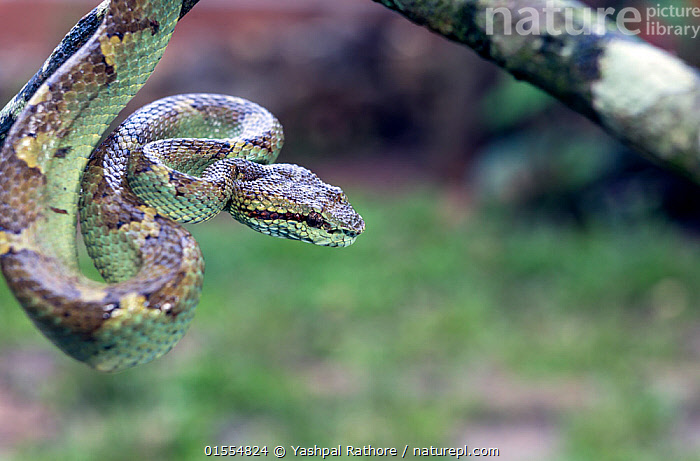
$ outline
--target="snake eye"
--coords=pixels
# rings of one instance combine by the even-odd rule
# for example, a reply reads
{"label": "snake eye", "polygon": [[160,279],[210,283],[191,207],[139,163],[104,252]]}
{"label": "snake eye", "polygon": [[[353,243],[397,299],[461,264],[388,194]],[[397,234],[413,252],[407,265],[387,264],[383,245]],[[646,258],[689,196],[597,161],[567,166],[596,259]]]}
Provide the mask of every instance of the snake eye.
{"label": "snake eye", "polygon": [[307,217],[307,224],[311,227],[317,228],[321,228],[324,222],[324,220],[320,213],[313,211],[312,210]]}

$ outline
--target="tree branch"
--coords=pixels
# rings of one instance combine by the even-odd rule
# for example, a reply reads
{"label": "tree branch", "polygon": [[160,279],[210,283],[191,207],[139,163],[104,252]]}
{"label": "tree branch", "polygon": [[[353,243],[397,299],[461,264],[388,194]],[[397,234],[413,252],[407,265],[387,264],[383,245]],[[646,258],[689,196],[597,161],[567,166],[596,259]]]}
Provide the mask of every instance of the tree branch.
{"label": "tree branch", "polygon": [[700,183],[700,73],[677,58],[622,31],[618,26],[621,16],[614,22],[575,1],[549,0],[373,0],[452,40],[468,45],[483,57],[496,63],[518,78],[534,84],[599,124],[614,136],[655,160],[680,170]]}

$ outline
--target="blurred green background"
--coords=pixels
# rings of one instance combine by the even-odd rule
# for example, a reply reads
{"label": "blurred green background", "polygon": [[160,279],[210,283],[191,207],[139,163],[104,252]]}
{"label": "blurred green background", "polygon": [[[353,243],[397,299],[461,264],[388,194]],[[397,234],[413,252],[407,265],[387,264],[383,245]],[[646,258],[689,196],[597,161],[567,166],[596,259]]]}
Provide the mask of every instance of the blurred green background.
{"label": "blurred green background", "polygon": [[[263,104],[282,120],[288,139],[280,160],[304,164],[329,182],[342,186],[366,221],[367,230],[351,248],[334,250],[270,238],[249,231],[225,216],[192,228],[207,261],[207,276],[197,316],[184,340],[169,354],[151,364],[118,375],[100,375],[62,355],[35,330],[4,285],[0,285],[0,459],[107,460],[146,459],[190,460],[204,458],[205,445],[286,445],[318,446],[348,445],[386,447],[460,446],[498,448],[503,460],[700,460],[700,188],[647,162],[541,92],[515,80],[466,49],[431,34],[369,0],[230,0],[202,0],[179,26],[163,61],[129,110],[168,94],[200,91],[236,94]],[[7,101],[39,66],[66,30],[94,4],[89,1],[0,1],[0,100]],[[698,66],[697,43],[688,37],[644,37]],[[647,4],[615,3],[615,7]]]}

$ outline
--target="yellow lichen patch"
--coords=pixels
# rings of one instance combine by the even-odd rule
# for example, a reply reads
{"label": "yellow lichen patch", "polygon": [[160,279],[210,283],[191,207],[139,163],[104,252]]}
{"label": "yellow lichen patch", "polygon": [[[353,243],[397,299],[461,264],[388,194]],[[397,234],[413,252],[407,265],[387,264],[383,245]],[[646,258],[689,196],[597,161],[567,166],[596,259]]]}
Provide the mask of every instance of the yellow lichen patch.
{"label": "yellow lichen patch", "polygon": [[100,289],[91,288],[83,287],[77,287],[80,293],[80,297],[84,300],[88,302],[96,302],[101,301],[105,298],[106,294],[104,290]]}
{"label": "yellow lichen patch", "polygon": [[33,223],[30,227],[23,230],[18,234],[4,232],[0,232],[0,255],[8,253],[10,250],[19,251],[26,249],[32,250],[36,250],[36,244],[31,235],[37,224]]}
{"label": "yellow lichen patch", "polygon": [[144,313],[147,309],[146,304],[146,299],[143,295],[136,293],[130,293],[122,298],[120,301],[120,308],[113,313],[112,319],[116,319],[122,316],[132,316]]}
{"label": "yellow lichen patch", "polygon": [[155,215],[158,213],[155,209],[146,205],[142,205],[138,207],[144,214],[144,218],[141,224],[142,229],[150,236],[157,237],[160,231],[160,225],[155,222]]}
{"label": "yellow lichen patch", "polygon": [[48,153],[52,148],[52,143],[47,134],[43,133],[38,133],[36,137],[26,136],[18,140],[14,145],[15,151],[15,155],[26,163],[29,168],[37,168],[44,174],[43,167],[49,156]]}
{"label": "yellow lichen patch", "polygon": [[120,308],[112,312],[111,317],[93,334],[101,351],[86,361],[97,370],[109,372],[120,371],[138,364],[147,362],[161,355],[171,348],[173,343],[181,337],[181,333],[162,341],[165,328],[162,319],[162,313],[157,309],[149,309],[147,300],[144,295],[137,293],[129,293],[120,299]]}
{"label": "yellow lichen patch", "polygon": [[143,242],[147,236],[156,237],[160,234],[160,225],[155,222],[155,216],[157,212],[155,209],[146,205],[141,205],[138,209],[144,213],[143,221],[137,222],[131,222],[123,226],[120,230],[129,232],[134,235],[139,246],[143,244]]}
{"label": "yellow lichen patch", "polygon": [[11,245],[6,232],[0,231],[0,256],[9,252],[11,248]]}
{"label": "yellow lichen patch", "polygon": [[122,327],[125,322],[130,324],[139,323],[150,317],[156,317],[162,313],[157,309],[149,309],[147,300],[143,295],[136,293],[130,293],[121,298],[119,304],[120,308],[113,311],[110,318],[106,320],[100,329],[104,334],[108,330],[114,330]]}
{"label": "yellow lichen patch", "polygon": [[155,208],[147,206],[148,205],[142,205],[138,207],[140,211],[141,211],[151,219],[153,219],[157,213],[157,211]]}
{"label": "yellow lichen patch", "polygon": [[137,40],[134,36],[138,34],[130,33],[125,33],[122,39],[121,40],[122,44],[130,44],[135,41],[137,41]]}
{"label": "yellow lichen patch", "polygon": [[111,66],[114,66],[115,62],[114,57],[115,52],[115,48],[121,44],[121,39],[116,35],[110,36],[112,37],[102,36],[100,38],[100,47],[106,63]]}

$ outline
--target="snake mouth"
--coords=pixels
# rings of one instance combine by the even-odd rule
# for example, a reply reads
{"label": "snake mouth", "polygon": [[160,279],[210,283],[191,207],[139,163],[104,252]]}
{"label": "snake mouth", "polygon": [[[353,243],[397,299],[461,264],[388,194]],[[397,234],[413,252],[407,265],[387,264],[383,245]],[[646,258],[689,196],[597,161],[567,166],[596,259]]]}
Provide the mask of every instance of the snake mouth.
{"label": "snake mouth", "polygon": [[353,244],[360,233],[350,230],[337,228],[320,235],[316,234],[313,238],[305,237],[297,237],[287,236],[287,238],[296,238],[299,240],[315,244],[319,246],[338,247],[347,247]]}
{"label": "snake mouth", "polygon": [[323,216],[323,214],[316,211],[305,212],[298,212],[288,211],[284,212],[254,209],[240,210],[237,213],[235,208],[228,209],[234,218],[260,232],[270,235],[307,242],[322,246],[343,247],[351,245],[364,230],[365,226],[364,220],[358,215],[349,223],[334,221]]}
{"label": "snake mouth", "polygon": [[291,212],[279,212],[255,209],[244,212],[247,217],[251,219],[266,221],[275,221],[279,220],[287,222],[304,223],[312,228],[320,229],[332,234],[334,233],[343,232],[347,235],[356,237],[364,231],[365,225],[364,221],[359,215],[356,222],[343,225],[341,224],[334,224],[320,213],[315,211],[307,213]]}
{"label": "snake mouth", "polygon": [[318,238],[318,240],[323,240],[323,244],[318,241],[313,243],[320,245],[340,247],[344,247],[352,245],[360,234],[364,232],[365,224],[361,216],[356,215],[356,219],[351,223],[333,227],[332,226],[329,230],[325,225],[321,227],[330,238],[324,239]]}

